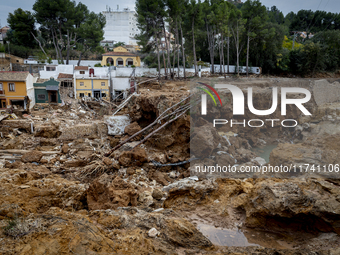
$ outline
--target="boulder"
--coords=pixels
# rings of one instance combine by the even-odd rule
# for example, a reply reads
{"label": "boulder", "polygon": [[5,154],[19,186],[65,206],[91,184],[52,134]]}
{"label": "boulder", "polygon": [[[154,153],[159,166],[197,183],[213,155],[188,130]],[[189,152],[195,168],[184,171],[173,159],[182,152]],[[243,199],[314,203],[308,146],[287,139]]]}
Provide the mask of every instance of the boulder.
{"label": "boulder", "polygon": [[90,185],[87,191],[87,200],[88,206],[90,210],[97,210],[116,209],[119,207],[136,206],[137,204],[138,193],[137,192],[136,186],[126,182],[119,177],[110,176],[105,173],[98,178],[93,181]]}
{"label": "boulder", "polygon": [[21,157],[21,161],[25,163],[32,162],[39,162],[43,156],[43,153],[39,151],[31,151],[26,153]]}
{"label": "boulder", "polygon": [[125,127],[124,132],[129,135],[131,136],[141,130],[141,128],[138,124],[137,122],[134,122]]}

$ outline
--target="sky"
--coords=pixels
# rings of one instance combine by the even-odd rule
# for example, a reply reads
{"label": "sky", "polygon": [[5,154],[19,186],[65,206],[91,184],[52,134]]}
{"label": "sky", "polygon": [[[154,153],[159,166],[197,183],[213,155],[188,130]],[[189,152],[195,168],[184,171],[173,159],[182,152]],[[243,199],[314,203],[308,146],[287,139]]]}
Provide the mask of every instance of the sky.
{"label": "sky", "polygon": [[[291,11],[296,12],[302,9],[310,10],[309,9],[314,11],[319,10],[330,12],[340,12],[340,0],[260,0],[265,6],[270,7],[274,5],[285,15]],[[31,11],[35,0],[0,0],[0,27],[7,25],[7,18],[9,13],[13,13],[15,9],[20,8]],[[134,7],[135,0],[126,0],[122,1],[118,0],[81,0],[82,3],[88,6],[89,10],[98,13],[106,10],[107,5],[113,9],[117,9],[118,4],[120,9],[128,7],[132,10]],[[80,1],[76,0],[77,4]]]}

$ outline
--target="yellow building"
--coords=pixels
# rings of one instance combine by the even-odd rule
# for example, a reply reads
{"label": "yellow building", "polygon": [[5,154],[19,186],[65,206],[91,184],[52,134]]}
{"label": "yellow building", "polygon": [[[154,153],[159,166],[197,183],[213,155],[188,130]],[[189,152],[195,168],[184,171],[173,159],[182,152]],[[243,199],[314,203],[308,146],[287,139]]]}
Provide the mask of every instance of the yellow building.
{"label": "yellow building", "polygon": [[99,99],[103,98],[109,100],[109,77],[106,78],[102,77],[83,77],[77,78],[76,76],[75,80],[76,88],[76,92],[77,98],[88,97],[94,97]]}
{"label": "yellow building", "polygon": [[29,108],[33,107],[35,103],[34,87],[33,86],[34,79],[32,75],[28,72],[4,71],[0,71],[0,100],[1,108],[5,108],[9,105],[16,105],[20,106],[25,109],[27,109],[28,97],[30,101],[29,104]]}
{"label": "yellow building", "polygon": [[140,57],[133,53],[128,51],[129,50],[122,46],[120,46],[113,49],[113,52],[109,52],[102,55],[102,59],[101,64],[103,66],[107,66],[108,64],[112,66],[132,66],[132,65],[136,66],[140,66],[141,62]]}

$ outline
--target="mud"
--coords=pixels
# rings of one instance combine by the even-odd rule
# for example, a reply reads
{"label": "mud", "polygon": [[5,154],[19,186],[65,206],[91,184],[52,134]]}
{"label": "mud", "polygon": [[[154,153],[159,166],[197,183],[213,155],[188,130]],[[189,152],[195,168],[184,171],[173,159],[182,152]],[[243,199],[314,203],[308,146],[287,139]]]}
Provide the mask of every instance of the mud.
{"label": "mud", "polygon": [[[152,123],[167,109],[190,94],[190,81],[152,81],[140,85],[139,91],[117,115],[130,120],[118,127],[107,121],[117,109],[105,102],[80,102],[70,99],[65,106],[37,105],[31,113],[15,119],[3,119],[0,123],[0,254],[340,254],[340,224],[339,179],[336,173],[326,176],[315,172],[292,178],[255,175],[236,178],[204,178],[190,176],[190,143],[194,143],[196,149],[191,151],[196,157],[211,156],[201,161],[208,166],[215,159],[222,165],[252,166],[289,164],[338,164],[340,130],[338,126],[340,119],[339,104],[336,97],[327,97],[327,93],[313,98],[306,106],[313,116],[302,116],[299,110],[292,107],[288,108],[289,115],[284,117],[298,119],[299,125],[294,128],[284,128],[279,125],[259,129],[222,126],[215,130],[208,125],[212,118],[232,118],[231,94],[227,91],[220,92],[226,102],[223,109],[208,118],[193,118],[193,114],[185,114],[151,136],[141,146],[134,147],[143,139],[162,125],[163,121],[144,131],[116,150],[108,154],[114,147]],[[332,86],[331,93],[337,93],[338,83],[331,79],[319,81],[305,79],[254,78],[250,79],[229,79],[221,82],[237,85],[242,88],[253,87],[255,109],[267,109],[271,98],[272,87],[302,87],[317,91],[324,91],[327,86]],[[246,109],[246,119],[258,118]],[[269,117],[283,120],[279,111]],[[189,130],[193,121],[197,127],[194,131]],[[112,136],[110,128],[120,130]]]}

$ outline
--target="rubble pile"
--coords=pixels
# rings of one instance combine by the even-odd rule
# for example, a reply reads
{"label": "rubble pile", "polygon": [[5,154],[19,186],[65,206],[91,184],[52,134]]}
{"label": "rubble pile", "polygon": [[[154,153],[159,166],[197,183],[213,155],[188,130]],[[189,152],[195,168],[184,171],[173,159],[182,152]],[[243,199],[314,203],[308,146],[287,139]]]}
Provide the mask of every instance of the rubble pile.
{"label": "rubble pile", "polygon": [[[211,122],[204,118],[193,119],[185,107],[186,99],[191,94],[188,81],[144,82],[119,111],[115,113],[119,106],[114,103],[101,101],[73,101],[61,106],[36,105],[31,112],[22,114],[4,112],[0,116],[0,254],[222,254],[337,254],[340,241],[339,217],[340,212],[338,179],[314,175],[288,179],[245,175],[241,178],[203,178],[191,175],[190,143],[194,145],[192,153],[201,164],[208,165],[217,162],[221,165],[253,166],[306,163],[314,164],[337,163],[339,147],[339,133],[338,122],[340,118],[337,102],[322,102],[323,98],[312,99],[306,107],[313,113],[312,117],[301,116],[299,111],[292,108],[289,117],[299,119],[299,125],[294,128],[284,129],[280,126],[258,129],[222,126],[217,129],[212,128]],[[270,79],[229,80],[230,83],[244,87],[253,86],[255,109],[267,109],[273,83],[277,86],[292,86],[291,81]],[[217,230],[229,229],[244,233],[251,245],[229,247],[217,243],[205,232],[203,226]],[[271,143],[279,144],[271,153],[268,162],[259,156],[253,149]],[[222,111],[225,116],[220,116],[218,111],[212,118],[232,118],[232,103],[226,103]],[[279,242],[258,238],[257,231],[262,231],[269,237],[275,234]],[[310,87],[310,82],[304,80],[292,80],[303,87]],[[186,114],[163,118],[179,109]],[[232,101],[230,93],[223,91],[222,96],[228,102]],[[279,113],[274,113],[270,118],[283,119]],[[254,118],[246,108],[246,118]],[[195,122],[195,130],[190,130],[191,122]],[[232,235],[217,238],[236,238]]]}

